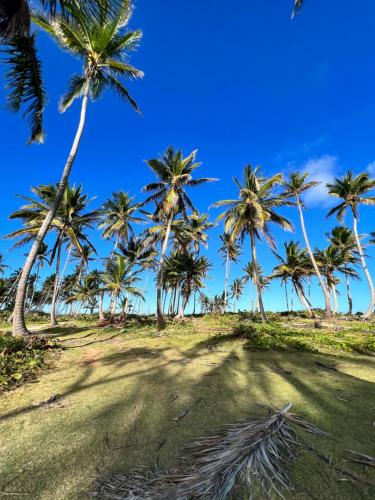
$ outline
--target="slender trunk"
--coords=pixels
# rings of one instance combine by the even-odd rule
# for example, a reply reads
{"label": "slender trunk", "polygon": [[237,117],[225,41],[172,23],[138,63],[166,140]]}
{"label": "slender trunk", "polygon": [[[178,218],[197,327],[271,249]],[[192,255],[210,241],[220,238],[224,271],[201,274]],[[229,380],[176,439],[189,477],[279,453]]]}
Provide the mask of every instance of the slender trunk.
{"label": "slender trunk", "polygon": [[289,313],[289,305],[288,294],[287,285],[287,281],[284,282],[285,292],[286,304],[288,315]]}
{"label": "slender trunk", "polygon": [[110,316],[112,322],[113,320],[116,312],[117,300],[117,295],[115,294],[113,294],[112,299],[111,309]]}
{"label": "slender trunk", "polygon": [[293,292],[294,288],[292,286],[291,291],[291,312],[293,312],[294,308],[294,297]]}
{"label": "slender trunk", "polygon": [[59,285],[59,277],[61,257],[62,242],[62,235],[60,235],[59,238],[57,253],[56,260],[56,265],[54,285],[51,306],[50,317],[50,321],[51,327],[55,327],[57,325],[56,312],[56,308]]}
{"label": "slender trunk", "polygon": [[[146,293],[149,276],[149,269],[146,274],[143,290],[143,296],[146,297]],[[143,300],[140,300],[140,314],[143,314],[143,310],[144,302]]]}
{"label": "slender trunk", "polygon": [[301,305],[305,308],[308,313],[310,317],[314,317],[313,311],[312,310],[307,300],[306,299],[304,294],[299,284],[294,282],[294,287],[300,301]]}
{"label": "slender trunk", "polygon": [[227,251],[226,259],[226,263],[225,265],[226,269],[225,274],[225,280],[224,299],[224,305],[223,312],[224,314],[227,310],[227,293],[229,277],[229,252]]}
{"label": "slender trunk", "polygon": [[331,290],[332,290],[333,300],[334,301],[333,316],[337,315],[336,314],[338,309],[338,305],[337,292],[335,285],[332,285]]}
{"label": "slender trunk", "polygon": [[105,320],[104,311],[103,313],[103,308],[104,292],[100,292],[99,303],[99,321],[103,321]]}
{"label": "slender trunk", "polygon": [[165,257],[168,246],[171,229],[172,219],[173,221],[173,215],[171,215],[168,220],[165,237],[161,251],[161,254],[159,264],[159,268],[157,280],[157,326],[159,331],[165,328],[166,324],[163,313],[162,302],[162,289],[163,285],[164,265]]}
{"label": "slender trunk", "polygon": [[194,290],[193,299],[193,316],[195,316],[196,310],[196,293]]}
{"label": "slender trunk", "polygon": [[349,277],[347,274],[345,275],[346,281],[347,294],[348,302],[348,314],[351,315],[352,315],[353,304],[350,287]]}
{"label": "slender trunk", "polygon": [[29,276],[38,254],[39,248],[45,237],[52,221],[59,207],[68,182],[69,177],[78,149],[85,123],[89,91],[89,81],[82,100],[80,119],[72,147],[62,173],[54,202],[40,228],[24,265],[20,279],[15,302],[13,317],[13,336],[27,336],[29,333],[26,327],[24,310],[25,306],[26,288]]}
{"label": "slender trunk", "polygon": [[370,292],[370,302],[367,311],[363,315],[364,318],[369,318],[373,313],[375,305],[375,292],[374,287],[371,276],[368,270],[363,250],[360,241],[358,233],[357,223],[357,219],[354,213],[353,215],[353,230],[355,238],[358,251],[363,269],[369,286]]}
{"label": "slender trunk", "polygon": [[256,253],[255,240],[254,234],[252,231],[250,234],[251,244],[252,260],[254,267],[257,294],[257,298],[259,306],[262,322],[267,322],[267,318],[265,312],[263,303],[261,285],[260,287],[257,265]]}
{"label": "slender trunk", "polygon": [[296,198],[299,214],[301,227],[306,247],[315,272],[317,276],[322,290],[324,295],[325,305],[325,317],[330,317],[331,313],[330,299],[329,292],[325,285],[321,274],[312,251],[310,245],[307,234],[303,215],[301,202],[298,196]]}

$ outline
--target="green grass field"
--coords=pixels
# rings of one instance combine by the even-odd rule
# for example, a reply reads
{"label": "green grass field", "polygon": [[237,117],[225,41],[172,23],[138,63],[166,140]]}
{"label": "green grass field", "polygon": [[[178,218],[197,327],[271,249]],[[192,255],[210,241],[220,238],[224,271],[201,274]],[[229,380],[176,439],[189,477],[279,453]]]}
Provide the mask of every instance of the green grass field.
{"label": "green grass field", "polygon": [[[39,324],[34,327],[39,333],[58,340],[65,348],[47,371],[41,372],[36,380],[1,395],[0,436],[0,498],[16,497],[32,499],[85,499],[96,478],[127,471],[133,466],[174,465],[184,447],[191,439],[209,434],[216,428],[249,416],[251,403],[260,402],[279,407],[290,401],[294,403],[294,410],[333,435],[329,440],[313,439],[313,444],[333,458],[334,462],[362,479],[354,483],[310,455],[303,455],[293,466],[299,496],[303,498],[338,499],[374,498],[375,489],[362,481],[375,483],[374,470],[344,460],[347,448],[374,456],[375,428],[375,385],[374,324],[339,320],[317,329],[311,321],[299,318],[292,321],[284,319],[264,327],[242,318],[229,316],[196,318],[181,324],[170,324],[162,337],[158,337],[154,325],[133,323],[125,328],[98,329],[94,324],[65,322],[52,331]],[[59,396],[50,404],[43,403],[55,394]],[[179,420],[173,420],[187,410],[186,415]]]}

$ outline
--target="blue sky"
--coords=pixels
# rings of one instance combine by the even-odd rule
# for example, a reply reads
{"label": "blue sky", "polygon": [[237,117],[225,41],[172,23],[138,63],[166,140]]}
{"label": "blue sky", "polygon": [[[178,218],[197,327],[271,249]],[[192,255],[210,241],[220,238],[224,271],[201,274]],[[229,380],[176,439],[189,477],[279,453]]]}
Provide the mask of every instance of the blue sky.
{"label": "blue sky", "polygon": [[[127,105],[108,93],[99,101],[89,106],[86,130],[71,178],[72,183],[83,184],[85,192],[96,198],[91,207],[99,206],[114,190],[124,189],[142,199],[140,187],[154,179],[143,160],[160,155],[169,143],[182,148],[186,154],[197,147],[202,166],[198,171],[200,175],[221,178],[218,182],[191,192],[191,196],[200,211],[206,211],[213,201],[237,196],[231,176],[240,176],[245,163],[261,164],[266,175],[296,169],[308,170],[314,178],[326,182],[350,168],[356,171],[370,170],[375,175],[374,129],[375,124],[374,73],[375,40],[373,36],[375,5],[373,1],[350,2],[318,0],[310,1],[295,20],[290,19],[292,0],[232,0],[194,0],[184,3],[173,0],[137,0],[130,27],[143,29],[144,37],[132,63],[146,73],[143,80],[129,83],[129,88],[142,110],[144,116],[139,116]],[[18,224],[6,217],[21,204],[15,194],[28,194],[30,186],[57,181],[75,132],[79,109],[77,104],[62,116],[57,112],[57,103],[70,75],[81,68],[79,62],[60,50],[42,34],[38,38],[49,98],[45,119],[47,135],[44,146],[26,146],[27,129],[21,118],[0,109],[2,162],[1,235],[16,229]],[[326,245],[325,234],[336,222],[324,220],[330,201],[322,187],[309,195],[306,220],[313,246]],[[217,254],[221,227],[212,230],[207,254],[215,264],[207,283],[210,295],[222,291],[224,269]],[[285,309],[279,284],[275,283],[264,297],[268,309]],[[0,241],[0,251],[12,267],[22,265],[25,250],[9,252],[10,241]],[[284,211],[296,224],[295,235],[274,229],[280,250],[284,239],[302,240],[295,211],[290,209]],[[353,283],[355,309],[365,308],[368,298],[367,284]],[[375,230],[374,209],[361,209],[360,231],[364,234]],[[269,272],[276,263],[266,244],[261,244],[258,251],[261,263]],[[240,275],[244,263],[250,260],[250,248],[246,241],[241,263],[233,268],[232,278]],[[96,233],[94,240],[101,257],[107,255],[110,248]],[[316,305],[322,304],[318,288],[313,286],[313,300]],[[250,299],[248,290],[240,306],[245,307]],[[370,258],[369,266],[375,278],[375,262]],[[210,209],[210,216],[213,221],[219,211]],[[340,302],[345,311],[344,289]],[[368,251],[375,257],[375,248]]]}

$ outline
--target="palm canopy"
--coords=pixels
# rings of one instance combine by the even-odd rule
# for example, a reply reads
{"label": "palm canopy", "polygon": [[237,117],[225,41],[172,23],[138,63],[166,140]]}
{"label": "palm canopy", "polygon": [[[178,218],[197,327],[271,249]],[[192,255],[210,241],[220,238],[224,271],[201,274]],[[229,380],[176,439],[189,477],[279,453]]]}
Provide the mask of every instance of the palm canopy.
{"label": "palm canopy", "polygon": [[229,205],[229,208],[218,217],[218,220],[225,220],[224,226],[225,232],[230,233],[234,241],[238,239],[242,241],[247,234],[253,234],[259,239],[263,233],[273,248],[275,246],[269,229],[269,224],[274,223],[287,230],[294,230],[290,221],[276,212],[275,208],[294,204],[281,195],[275,194],[274,188],[282,183],[283,178],[281,174],[277,174],[269,178],[265,178],[259,174],[259,167],[253,168],[250,164],[244,168],[244,176],[243,184],[236,178],[233,179],[239,190],[239,200],[224,200],[214,203],[215,207]]}
{"label": "palm canopy", "polygon": [[306,250],[301,248],[300,244],[297,242],[292,241],[288,242],[284,242],[285,258],[275,252],[274,253],[279,262],[279,263],[273,270],[271,278],[278,278],[284,281],[292,280],[295,283],[301,284],[302,280],[306,277],[311,276],[314,272],[309,256]]}
{"label": "palm canopy", "polygon": [[208,246],[208,236],[207,231],[214,226],[208,219],[208,215],[195,212],[184,219],[180,219],[180,223],[174,222],[177,223],[171,226],[174,231],[175,237],[175,245],[187,251],[192,246],[197,254],[202,244],[206,249]]}
{"label": "palm canopy", "polygon": [[373,206],[375,205],[375,196],[364,196],[375,188],[375,180],[371,179],[370,178],[368,173],[362,173],[355,175],[352,171],[348,171],[346,175],[341,179],[336,178],[333,184],[327,184],[330,195],[342,199],[343,201],[334,207],[328,212],[327,217],[335,214],[340,222],[343,218],[347,209],[350,209],[357,220],[358,217],[358,205],[363,204]]}
{"label": "palm canopy", "polygon": [[315,187],[321,183],[317,181],[308,181],[309,173],[292,172],[287,180],[283,182],[283,186],[285,190],[283,196],[297,199],[303,204],[300,199],[301,194],[314,187]]}
{"label": "palm canopy", "polygon": [[[85,234],[85,230],[93,228],[98,216],[98,211],[85,212],[87,206],[90,201],[87,195],[82,193],[82,186],[70,186],[68,185],[64,192],[63,199],[61,204],[52,221],[50,229],[58,233],[58,240],[61,238],[66,239],[80,252],[82,252],[82,242],[93,248],[92,245]],[[33,240],[37,234],[47,214],[54,202],[58,185],[51,184],[33,187],[32,191],[36,196],[36,198],[21,195],[20,197],[29,203],[17,210],[10,215],[10,219],[17,219],[23,222],[24,227],[7,235],[6,238],[19,238],[19,240],[14,246],[19,247]]]}
{"label": "palm canopy", "polygon": [[231,235],[229,233],[225,233],[220,236],[220,240],[222,245],[218,251],[223,257],[225,261],[228,257],[228,259],[234,262],[238,262],[238,260],[240,253],[240,249],[239,245],[235,243],[232,239]]}
{"label": "palm canopy", "polygon": [[66,5],[67,16],[59,14],[49,16],[40,11],[33,11],[32,16],[33,22],[54,39],[59,46],[83,60],[83,66],[81,74],[72,75],[68,90],[60,102],[60,111],[64,111],[78,98],[84,95],[89,95],[93,101],[100,96],[107,87],[116,91],[119,96],[127,100],[138,111],[138,107],[121,81],[121,77],[128,79],[143,77],[143,73],[128,63],[129,53],[136,48],[142,35],[141,30],[131,31],[125,30],[132,12],[130,1],[119,2],[111,9],[104,8],[100,9],[102,2],[98,1],[96,3],[101,15],[93,15],[92,7],[80,2]]}
{"label": "palm canopy", "polygon": [[120,255],[128,259],[131,264],[140,266],[141,268],[145,268],[150,267],[157,253],[153,248],[147,245],[147,241],[139,237],[131,237],[128,241],[126,245],[121,243],[117,246],[119,251],[116,255]]}
{"label": "palm canopy", "polygon": [[140,295],[140,291],[134,286],[139,280],[138,271],[133,269],[133,267],[129,260],[119,255],[114,259],[107,259],[105,269],[101,276],[105,289],[111,292],[117,298],[121,293],[126,292],[133,295]]}
{"label": "palm canopy", "polygon": [[318,264],[326,278],[329,286],[332,287],[337,284],[337,280],[334,275],[335,272],[339,272],[346,275],[354,278],[358,278],[358,272],[349,264],[355,264],[357,261],[355,257],[351,258],[345,255],[340,247],[329,245],[325,250],[317,250],[315,253],[315,257]]}
{"label": "palm canopy", "polygon": [[151,159],[146,162],[158,179],[158,182],[154,182],[147,185],[141,190],[144,192],[153,192],[143,203],[155,202],[156,206],[154,216],[161,220],[173,217],[180,213],[187,219],[187,208],[190,208],[193,212],[197,212],[186,192],[186,188],[198,186],[204,183],[217,180],[218,179],[208,178],[193,179],[193,173],[200,165],[196,160],[197,150],[195,150],[186,157],[183,156],[182,150],[176,150],[171,146],[169,146],[163,156],[157,159]]}
{"label": "palm canopy", "polygon": [[141,205],[140,203],[134,203],[134,197],[129,196],[129,194],[122,191],[113,192],[112,198],[109,199],[104,203],[100,213],[102,222],[99,224],[99,228],[104,230],[102,235],[104,239],[110,239],[115,236],[118,241],[128,242],[130,234],[132,237],[134,233],[132,224],[142,222],[142,219],[135,215]]}

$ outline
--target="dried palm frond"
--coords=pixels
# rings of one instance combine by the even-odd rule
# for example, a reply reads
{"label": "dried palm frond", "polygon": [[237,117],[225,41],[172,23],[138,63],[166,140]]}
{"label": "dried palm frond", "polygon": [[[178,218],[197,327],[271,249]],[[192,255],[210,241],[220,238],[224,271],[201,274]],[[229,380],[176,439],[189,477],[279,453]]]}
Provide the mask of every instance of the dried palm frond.
{"label": "dried palm frond", "polygon": [[375,467],[375,458],[371,456],[367,455],[351,450],[346,450],[350,453],[351,457],[348,460],[368,466],[373,467]]}
{"label": "dried palm frond", "polygon": [[134,469],[129,475],[118,475],[97,484],[97,491],[91,494],[103,498],[130,500],[143,498],[148,500],[169,499],[181,500],[202,499],[224,500],[230,496],[235,486],[242,483],[248,491],[251,497],[257,492],[257,498],[262,497],[268,498],[272,491],[283,498],[283,491],[294,491],[293,482],[287,473],[287,464],[295,459],[298,451],[305,447],[298,439],[295,428],[298,428],[321,437],[330,436],[310,422],[297,415],[289,412],[293,404],[289,403],[280,412],[268,407],[268,415],[230,425],[210,437],[200,439],[190,445],[184,463],[179,472],[175,474],[151,473],[144,469]]}

